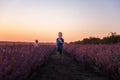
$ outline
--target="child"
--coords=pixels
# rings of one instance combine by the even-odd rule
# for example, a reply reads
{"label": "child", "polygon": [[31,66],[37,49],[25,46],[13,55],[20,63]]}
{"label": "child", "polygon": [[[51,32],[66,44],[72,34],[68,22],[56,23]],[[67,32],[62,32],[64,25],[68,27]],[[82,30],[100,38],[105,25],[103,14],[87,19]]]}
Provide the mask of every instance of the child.
{"label": "child", "polygon": [[62,56],[63,49],[64,39],[62,37],[62,32],[59,32],[58,35],[58,37],[56,41],[57,49],[57,50],[60,54]]}
{"label": "child", "polygon": [[38,40],[35,40],[35,42],[34,46],[37,47],[39,46],[39,44]]}

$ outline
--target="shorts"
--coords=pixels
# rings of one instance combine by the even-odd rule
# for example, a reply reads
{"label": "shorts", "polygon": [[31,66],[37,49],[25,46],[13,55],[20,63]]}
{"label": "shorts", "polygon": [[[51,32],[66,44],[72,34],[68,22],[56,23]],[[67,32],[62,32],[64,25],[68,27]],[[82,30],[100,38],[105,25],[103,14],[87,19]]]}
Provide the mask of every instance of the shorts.
{"label": "shorts", "polygon": [[57,50],[61,55],[63,51],[63,47],[58,47]]}

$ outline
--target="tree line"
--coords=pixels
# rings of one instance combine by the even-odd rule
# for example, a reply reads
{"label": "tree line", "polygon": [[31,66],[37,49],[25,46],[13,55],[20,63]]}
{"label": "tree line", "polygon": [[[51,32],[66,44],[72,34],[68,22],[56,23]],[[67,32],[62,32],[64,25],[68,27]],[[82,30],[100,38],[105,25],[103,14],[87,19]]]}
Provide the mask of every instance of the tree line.
{"label": "tree line", "polygon": [[84,39],[80,41],[80,40],[72,42],[69,43],[72,44],[111,44],[120,43],[120,35],[115,32],[111,32],[110,35],[107,36],[102,38],[103,39],[95,37],[84,38]]}

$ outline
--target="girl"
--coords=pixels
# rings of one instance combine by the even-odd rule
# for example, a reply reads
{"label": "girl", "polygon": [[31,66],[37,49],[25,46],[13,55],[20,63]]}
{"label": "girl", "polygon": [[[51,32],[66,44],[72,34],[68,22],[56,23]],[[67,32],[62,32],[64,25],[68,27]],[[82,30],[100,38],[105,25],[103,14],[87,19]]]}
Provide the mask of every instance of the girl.
{"label": "girl", "polygon": [[39,44],[38,40],[35,40],[34,46],[37,47],[39,46]]}

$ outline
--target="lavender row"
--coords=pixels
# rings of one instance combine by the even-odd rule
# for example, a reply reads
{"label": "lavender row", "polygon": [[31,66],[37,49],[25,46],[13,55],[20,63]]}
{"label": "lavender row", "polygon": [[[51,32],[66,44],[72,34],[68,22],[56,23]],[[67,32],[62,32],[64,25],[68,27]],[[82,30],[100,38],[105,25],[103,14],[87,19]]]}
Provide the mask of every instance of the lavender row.
{"label": "lavender row", "polygon": [[0,46],[0,80],[26,80],[27,76],[28,77],[32,70],[33,70],[42,65],[49,56],[53,51],[54,50],[54,46],[52,45],[42,45],[38,47],[35,47],[31,45],[13,45],[15,46],[11,45],[2,45],[4,46]]}
{"label": "lavender row", "polygon": [[120,44],[106,45],[77,45],[73,44],[71,45],[67,45],[66,44],[65,49],[69,55],[73,56],[79,63],[92,69],[96,72],[99,73],[106,75],[111,78],[115,80],[120,80]]}

